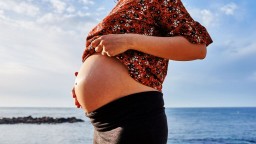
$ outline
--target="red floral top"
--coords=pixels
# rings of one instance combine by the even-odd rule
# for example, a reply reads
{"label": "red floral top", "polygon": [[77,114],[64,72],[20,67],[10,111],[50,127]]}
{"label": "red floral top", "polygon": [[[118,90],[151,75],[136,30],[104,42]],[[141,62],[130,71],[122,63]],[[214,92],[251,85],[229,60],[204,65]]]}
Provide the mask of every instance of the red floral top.
{"label": "red floral top", "polygon": [[[83,54],[82,59],[83,62],[96,51],[91,47],[91,43],[97,36],[109,34],[118,34],[133,33],[151,36],[168,37],[179,36],[183,36],[192,43],[197,44],[204,44],[208,45],[213,42],[210,36],[204,26],[203,26],[192,18],[185,8],[181,0],[119,0],[117,4],[108,15],[97,25],[90,31],[86,39],[86,48]],[[167,74],[167,70],[169,59],[158,57],[138,51],[130,49],[114,57],[120,60],[128,69],[129,73],[132,78],[139,82],[162,92],[162,84]]]}

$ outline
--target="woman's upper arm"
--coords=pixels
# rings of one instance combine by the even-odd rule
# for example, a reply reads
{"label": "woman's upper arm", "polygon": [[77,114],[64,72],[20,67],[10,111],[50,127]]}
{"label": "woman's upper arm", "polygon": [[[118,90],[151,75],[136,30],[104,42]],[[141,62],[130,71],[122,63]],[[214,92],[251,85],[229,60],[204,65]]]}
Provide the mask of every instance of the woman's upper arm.
{"label": "woman's upper arm", "polygon": [[198,22],[193,19],[188,12],[181,1],[182,0],[172,0],[170,1],[159,1],[158,4],[158,8],[160,12],[157,16],[160,17],[159,24],[163,32],[164,36],[168,37],[169,36],[181,36],[185,37],[188,41],[194,44],[204,44],[207,46],[213,42],[209,34],[204,26],[203,26]]}

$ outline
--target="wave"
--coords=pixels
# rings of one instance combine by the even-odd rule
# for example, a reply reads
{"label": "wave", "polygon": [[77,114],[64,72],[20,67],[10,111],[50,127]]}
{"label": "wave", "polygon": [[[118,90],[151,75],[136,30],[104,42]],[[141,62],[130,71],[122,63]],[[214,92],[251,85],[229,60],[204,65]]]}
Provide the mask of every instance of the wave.
{"label": "wave", "polygon": [[200,139],[169,139],[169,141],[167,142],[178,144],[256,144],[256,138],[250,138],[252,139],[245,138],[247,139],[241,138],[204,138]]}

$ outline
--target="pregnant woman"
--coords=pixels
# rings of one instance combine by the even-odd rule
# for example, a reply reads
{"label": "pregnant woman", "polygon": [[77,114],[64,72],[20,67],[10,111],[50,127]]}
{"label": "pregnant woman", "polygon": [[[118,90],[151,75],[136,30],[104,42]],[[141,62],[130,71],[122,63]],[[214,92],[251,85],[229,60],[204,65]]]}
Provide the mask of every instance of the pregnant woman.
{"label": "pregnant woman", "polygon": [[185,61],[201,59],[204,59],[206,55],[206,47],[213,41],[205,28],[191,17],[180,0],[120,0],[112,10],[103,20],[90,31],[86,39],[86,47],[82,57],[83,63],[78,73],[74,87],[72,91],[78,108],[82,108],[94,127],[94,144],[166,144],[168,136],[168,126],[165,111],[162,89],[162,85],[166,76],[169,60]]}

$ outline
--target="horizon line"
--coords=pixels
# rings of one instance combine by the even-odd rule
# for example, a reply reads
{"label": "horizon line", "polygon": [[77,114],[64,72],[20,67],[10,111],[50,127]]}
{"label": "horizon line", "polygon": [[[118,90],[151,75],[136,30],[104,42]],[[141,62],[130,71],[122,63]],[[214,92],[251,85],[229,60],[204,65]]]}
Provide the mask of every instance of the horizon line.
{"label": "horizon line", "polygon": [[[197,106],[193,107],[181,106],[177,106],[172,107],[164,107],[167,108],[256,108],[256,106]],[[51,107],[35,106],[0,106],[0,108],[70,108],[81,109],[83,108],[69,107]]]}

